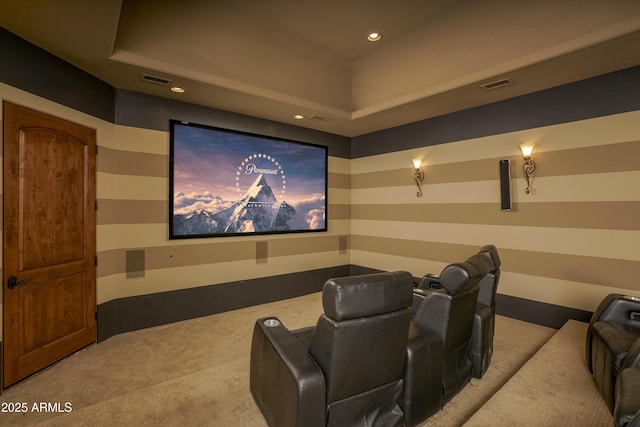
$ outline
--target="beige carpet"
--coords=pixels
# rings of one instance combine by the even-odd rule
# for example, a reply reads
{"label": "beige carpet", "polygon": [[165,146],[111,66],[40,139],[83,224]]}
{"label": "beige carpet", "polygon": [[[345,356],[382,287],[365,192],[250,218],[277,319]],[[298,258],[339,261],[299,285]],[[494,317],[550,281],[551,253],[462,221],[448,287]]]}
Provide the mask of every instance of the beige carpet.
{"label": "beige carpet", "polygon": [[496,315],[496,328],[494,342],[494,353],[490,367],[481,380],[473,378],[469,384],[445,406],[443,410],[428,419],[420,426],[437,427],[453,427],[460,426],[467,420],[507,382],[550,338],[557,330]]}
{"label": "beige carpet", "polygon": [[613,426],[613,420],[586,367],[584,359],[584,347],[587,324],[570,320],[500,390],[467,422],[465,426],[585,426]]}
{"label": "beige carpet", "polygon": [[[320,292],[306,296],[115,336],[102,343],[89,347],[3,392],[0,402],[26,403],[29,410],[23,414],[0,413],[0,425],[86,426],[267,426],[249,392],[249,356],[251,336],[255,319],[276,314],[289,329],[313,325],[322,311]],[[491,368],[482,380],[474,380],[439,413],[427,421],[423,426],[459,426],[476,412],[554,333],[552,329],[499,316],[496,320],[495,352]],[[70,403],[73,411],[66,413],[41,413],[32,411],[33,405],[41,402],[64,405]],[[472,425],[485,425],[481,418]]]}

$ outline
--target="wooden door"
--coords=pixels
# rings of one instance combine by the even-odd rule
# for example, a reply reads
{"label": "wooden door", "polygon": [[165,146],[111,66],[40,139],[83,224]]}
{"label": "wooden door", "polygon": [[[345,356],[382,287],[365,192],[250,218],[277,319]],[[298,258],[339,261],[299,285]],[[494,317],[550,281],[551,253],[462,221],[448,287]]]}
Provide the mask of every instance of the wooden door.
{"label": "wooden door", "polygon": [[4,151],[3,288],[3,386],[7,387],[96,340],[95,257],[95,130],[58,118],[5,102],[3,106],[4,116]]}

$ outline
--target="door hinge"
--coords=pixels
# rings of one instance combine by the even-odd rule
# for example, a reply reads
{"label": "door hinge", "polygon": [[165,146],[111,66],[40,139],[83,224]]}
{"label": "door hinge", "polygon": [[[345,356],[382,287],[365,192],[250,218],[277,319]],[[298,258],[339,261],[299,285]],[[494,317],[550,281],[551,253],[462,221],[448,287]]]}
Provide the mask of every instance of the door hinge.
{"label": "door hinge", "polygon": [[96,143],[95,148],[95,154],[97,155],[99,151],[99,147]]}
{"label": "door hinge", "polygon": [[94,257],[94,264],[97,268],[98,264],[98,257],[96,257],[98,256]]}
{"label": "door hinge", "polygon": [[98,201],[95,201],[95,209],[97,212],[98,208]]}

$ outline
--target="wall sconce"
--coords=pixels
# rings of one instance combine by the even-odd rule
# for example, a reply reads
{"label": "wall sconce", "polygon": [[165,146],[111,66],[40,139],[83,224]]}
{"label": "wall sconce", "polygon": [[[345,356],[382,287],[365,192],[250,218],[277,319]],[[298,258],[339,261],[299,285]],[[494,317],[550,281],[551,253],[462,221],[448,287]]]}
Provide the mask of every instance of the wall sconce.
{"label": "wall sconce", "polygon": [[523,166],[523,170],[527,181],[526,194],[530,194],[532,190],[530,182],[531,180],[531,176],[535,171],[536,166],[533,160],[531,160],[531,156],[534,145],[533,143],[519,145],[521,150],[525,161]]}
{"label": "wall sconce", "polygon": [[412,159],[413,165],[415,170],[414,175],[415,182],[418,188],[418,191],[416,195],[417,197],[421,197],[422,195],[422,184],[424,180],[424,171],[421,170],[421,165],[422,161],[419,159],[414,159],[413,161]]}

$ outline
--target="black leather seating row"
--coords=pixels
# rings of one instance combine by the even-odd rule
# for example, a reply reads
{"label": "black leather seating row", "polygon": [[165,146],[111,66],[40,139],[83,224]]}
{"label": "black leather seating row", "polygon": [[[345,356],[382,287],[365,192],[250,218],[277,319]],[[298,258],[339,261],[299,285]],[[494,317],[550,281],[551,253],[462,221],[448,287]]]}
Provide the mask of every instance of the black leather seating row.
{"label": "black leather seating row", "polygon": [[[446,266],[438,277],[438,289],[414,289],[414,309],[416,297],[419,301],[412,323],[412,333],[409,348],[409,356],[407,381],[419,385],[413,390],[405,388],[404,407],[407,413],[408,425],[414,425],[426,419],[440,410],[469,382],[472,376],[472,362],[470,358],[472,329],[479,292],[479,283],[488,272],[489,268],[486,262],[475,255],[462,263],[456,263]],[[414,350],[412,344],[425,340],[430,343],[428,350],[415,346],[418,350]],[[422,363],[411,363],[410,360],[427,360],[428,370]],[[410,372],[413,368],[427,370],[420,375]],[[418,378],[428,378],[427,382]]]}
{"label": "black leather seating row", "polygon": [[[404,271],[371,274],[331,279],[325,283],[322,293],[323,312],[315,326],[289,331],[276,316],[258,319],[255,324],[251,347],[250,370],[250,390],[267,423],[272,427],[305,426],[414,426],[436,413],[468,383],[473,374],[472,349],[472,332],[478,307],[479,284],[494,270],[486,255],[476,254],[464,262],[449,265],[439,274],[439,289],[415,289],[413,275]],[[420,305],[412,312],[415,291],[420,294]],[[492,328],[492,320],[487,320],[485,328]]]}
{"label": "black leather seating row", "polygon": [[587,367],[592,374],[597,388],[614,417],[614,426],[640,426],[640,298],[619,294],[609,294],[599,305],[593,315],[588,328],[586,339],[585,352]]}
{"label": "black leather seating row", "polygon": [[[479,283],[479,293],[474,316],[470,357],[473,367],[473,377],[481,379],[487,371],[490,365],[493,353],[493,342],[495,330],[495,301],[501,273],[501,262],[497,248],[493,245],[484,245],[476,255],[467,260],[475,264],[480,270],[488,268],[487,272]],[[439,275],[427,274],[417,284],[417,289],[434,290],[439,290],[441,286]],[[414,301],[412,309],[415,312],[422,299],[420,292],[414,292]]]}

